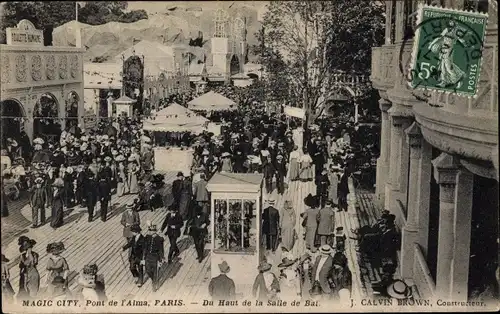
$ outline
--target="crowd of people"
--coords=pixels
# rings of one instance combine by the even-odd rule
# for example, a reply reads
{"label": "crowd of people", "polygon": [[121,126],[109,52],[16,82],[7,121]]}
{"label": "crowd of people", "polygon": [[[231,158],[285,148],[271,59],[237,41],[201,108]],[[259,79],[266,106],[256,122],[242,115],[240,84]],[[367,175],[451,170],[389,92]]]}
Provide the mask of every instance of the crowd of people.
{"label": "crowd of people", "polygon": [[[269,196],[276,189],[282,196],[291,182],[312,180],[316,185],[316,195],[309,195],[304,200],[307,210],[298,214],[288,200],[280,211],[274,207],[275,201],[270,198],[263,212],[262,232],[267,252],[275,252],[280,246],[283,253],[279,276],[270,271],[273,267],[271,260],[262,261],[258,268],[259,273],[253,286],[253,294],[260,299],[295,299],[299,297],[338,300],[349,298],[352,284],[351,274],[344,251],[345,236],[341,227],[336,227],[335,211],[347,211],[348,177],[362,166],[373,164],[375,145],[362,143],[364,136],[359,136],[360,127],[346,115],[320,118],[304,131],[298,121],[286,118],[282,113],[270,113],[254,98],[234,111],[212,113],[206,116],[222,125],[219,135],[206,131],[199,135],[187,134],[177,140],[194,151],[191,171],[178,173],[171,187],[166,184],[163,174],[153,172],[155,165],[153,148],[158,140],[153,132],[142,131],[139,117],[123,118],[102,122],[93,130],[84,130],[77,126],[65,129],[57,141],[38,138],[33,141],[32,153],[27,153],[25,148],[19,151],[13,139],[6,153],[22,169],[3,171],[3,181],[15,177],[16,186],[30,190],[33,228],[46,224],[45,209],[51,209],[51,227],[57,228],[64,224],[64,211],[75,206],[87,207],[89,223],[94,219],[94,209],[98,202],[101,221],[107,221],[109,203],[113,195],[137,194],[135,200],[128,205],[120,220],[123,227],[124,245],[122,249],[129,252],[130,271],[138,286],[143,286],[145,275],[151,279],[154,291],[159,289],[158,266],[165,262],[171,263],[181,254],[176,242],[183,234],[192,236],[199,263],[204,259],[204,246],[208,239],[210,220],[209,206],[210,196],[206,189],[207,183],[215,172],[262,173],[265,181],[264,190]],[[21,237],[19,241],[21,256],[21,277],[18,297],[36,298],[41,285],[37,269],[38,255],[32,250],[37,241]],[[389,213],[385,213],[384,224],[358,230],[360,251],[373,255],[383,252],[384,266],[394,263],[391,250],[385,249],[388,240],[387,229],[394,230]],[[49,294],[55,296],[68,293],[68,262],[59,256],[64,250],[63,243],[56,243],[46,249],[51,255],[50,264]],[[97,265],[87,265],[81,273],[79,284],[82,298],[105,299],[104,279],[97,274]],[[223,261],[219,266],[222,275],[212,279],[208,289],[214,299],[234,297],[234,283],[227,277],[231,266]],[[165,218],[161,227],[147,222],[147,235],[142,235],[139,211],[165,209]],[[294,258],[292,252],[298,236],[295,224],[298,217],[302,220],[307,251]],[[174,101],[184,105],[190,100],[189,96],[165,100],[164,105]],[[163,234],[169,238],[170,248],[165,255]],[[7,204],[2,204],[2,216],[8,215]],[[2,255],[2,264],[9,259]],[[240,102],[247,97],[235,97]]]}

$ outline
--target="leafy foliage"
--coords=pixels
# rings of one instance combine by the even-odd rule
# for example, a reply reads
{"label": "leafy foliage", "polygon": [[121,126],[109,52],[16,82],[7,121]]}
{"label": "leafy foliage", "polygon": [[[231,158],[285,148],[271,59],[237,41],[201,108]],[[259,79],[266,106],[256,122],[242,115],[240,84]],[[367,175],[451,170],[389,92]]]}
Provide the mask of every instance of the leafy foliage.
{"label": "leafy foliage", "polygon": [[[0,18],[1,22],[0,43],[5,43],[5,29],[9,27],[15,27],[20,20],[27,19],[31,21],[39,29],[45,29],[48,27],[57,27],[75,19],[76,17],[76,1],[14,1],[4,3]],[[113,22],[133,23],[139,20],[148,18],[147,14],[145,10],[134,10],[126,13],[127,1],[88,1],[82,8],[79,4],[78,20],[86,24],[97,25]]]}
{"label": "leafy foliage", "polygon": [[270,1],[263,19],[263,29],[258,36],[262,44],[254,47],[254,52],[260,55],[260,62],[265,67],[267,75],[265,81],[274,95],[290,100],[294,104],[305,108],[308,120],[312,121],[317,117],[332,91],[332,72],[360,72],[365,75],[369,73],[371,61],[371,47],[380,45],[383,40],[384,19],[383,14],[384,7],[382,2],[355,0],[340,0],[336,1]]}

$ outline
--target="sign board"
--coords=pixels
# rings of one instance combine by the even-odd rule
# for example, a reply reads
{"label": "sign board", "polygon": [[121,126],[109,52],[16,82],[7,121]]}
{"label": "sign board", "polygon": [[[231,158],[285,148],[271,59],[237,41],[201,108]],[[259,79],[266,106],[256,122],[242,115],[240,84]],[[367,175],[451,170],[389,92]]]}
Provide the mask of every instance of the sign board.
{"label": "sign board", "polygon": [[43,31],[36,29],[33,23],[28,20],[24,19],[19,22],[15,28],[6,28],[7,42],[8,45],[18,45],[39,46],[43,46],[44,42]]}
{"label": "sign board", "polygon": [[305,113],[304,109],[300,108],[293,107],[289,106],[285,106],[284,108],[284,112],[287,116],[296,117],[301,119],[305,119]]}
{"label": "sign board", "polygon": [[96,127],[97,125],[97,116],[94,110],[90,109],[85,109],[85,113],[83,118],[84,122],[84,128],[87,129],[92,129]]}

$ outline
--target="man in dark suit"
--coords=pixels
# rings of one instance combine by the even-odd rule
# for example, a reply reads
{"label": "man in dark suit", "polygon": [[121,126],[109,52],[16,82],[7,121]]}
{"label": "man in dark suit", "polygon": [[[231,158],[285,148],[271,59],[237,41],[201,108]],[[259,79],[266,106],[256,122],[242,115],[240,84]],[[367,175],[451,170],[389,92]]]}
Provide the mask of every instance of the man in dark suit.
{"label": "man in dark suit", "polygon": [[277,189],[279,194],[283,194],[285,190],[284,181],[287,172],[286,165],[286,161],[284,161],[284,156],[282,155],[278,155],[276,161],[275,165],[276,171],[276,175]]}
{"label": "man in dark suit", "polygon": [[172,191],[174,202],[174,207],[177,208],[178,208],[182,191],[183,185],[184,176],[182,172],[178,172],[177,177],[173,182],[172,185]]}
{"label": "man in dark suit", "polygon": [[263,164],[263,173],[265,180],[265,184],[267,193],[270,194],[273,190],[273,183],[272,185],[273,178],[276,172],[276,169],[273,162],[271,160],[269,156],[267,157],[263,157],[265,158]]}
{"label": "man in dark suit", "polygon": [[164,239],[157,234],[157,228],[154,224],[148,223],[149,227],[148,228],[149,233],[145,238],[145,259],[144,257],[145,270],[148,276],[152,281],[153,290],[154,292],[158,290],[158,283],[159,275],[158,270],[161,266],[164,261]]}
{"label": "man in dark suit", "polygon": [[94,213],[94,208],[97,202],[98,198],[98,184],[95,179],[94,173],[92,171],[88,170],[86,175],[87,179],[87,181],[85,185],[85,194],[86,204],[88,212],[88,222],[92,222]]}
{"label": "man in dark suit", "polygon": [[213,300],[233,300],[235,297],[235,285],[234,281],[227,276],[227,274],[230,270],[230,268],[226,261],[224,261],[218,265],[220,270],[220,275],[216,277],[212,278],[209,284],[209,293]]}
{"label": "man in dark suit", "polygon": [[349,194],[348,177],[347,169],[344,168],[339,182],[338,189],[338,197],[339,207],[338,211],[343,211],[341,210],[347,211],[348,209],[347,196]]}
{"label": "man in dark suit", "polygon": [[106,221],[107,217],[108,208],[108,204],[111,199],[111,186],[105,171],[101,171],[99,175],[99,179],[98,192],[100,203],[100,213],[101,219],[104,223]]}
{"label": "man in dark suit", "polygon": [[333,279],[332,276],[334,266],[333,265],[334,261],[332,255],[333,250],[328,244],[321,246],[320,253],[321,253],[316,259],[312,269],[311,278],[311,287],[318,286],[322,289],[322,294],[329,298],[331,297],[332,291],[330,283]]}
{"label": "man in dark suit", "polygon": [[267,250],[272,250],[273,252],[277,249],[278,243],[280,219],[279,215],[279,211],[272,206],[275,204],[275,200],[268,200],[269,206],[264,209],[263,216],[263,220],[262,231],[266,238],[266,246]]}
{"label": "man in dark suit", "polygon": [[201,207],[197,206],[195,215],[192,220],[190,227],[190,233],[193,238],[195,246],[197,253],[197,257],[200,264],[204,257],[205,235],[206,237],[208,224],[209,222],[208,215],[204,213]]}
{"label": "man in dark suit", "polygon": [[326,169],[323,169],[320,175],[316,176],[316,195],[318,196],[320,204],[321,207],[325,207],[325,204],[328,197],[328,189],[330,185],[330,182],[328,177],[328,173]]}
{"label": "man in dark suit", "polygon": [[179,255],[180,251],[177,245],[177,240],[181,234],[181,229],[184,224],[182,217],[179,215],[177,210],[171,208],[167,215],[162,225],[161,229],[164,233],[169,238],[170,246],[168,257],[168,264],[172,263],[173,258]]}
{"label": "man in dark suit", "polygon": [[129,258],[130,270],[134,278],[136,278],[136,283],[140,288],[143,284],[144,273],[145,245],[145,238],[141,233],[141,229],[139,225],[132,225],[130,228],[132,235],[129,239],[127,244],[122,247],[123,251],[130,249]]}
{"label": "man in dark suit", "polygon": [[202,173],[200,176],[200,180],[195,183],[194,186],[194,193],[195,199],[198,204],[198,205],[202,207],[204,213],[207,214],[209,213],[209,200],[210,200],[208,192],[206,188],[207,184],[205,177],[206,176]]}
{"label": "man in dark suit", "polygon": [[85,186],[87,183],[87,177],[85,169],[86,168],[82,165],[81,165],[77,167],[76,186],[76,194],[75,192],[76,204],[80,204],[80,207],[85,207],[85,203],[84,203],[86,198],[85,191]]}

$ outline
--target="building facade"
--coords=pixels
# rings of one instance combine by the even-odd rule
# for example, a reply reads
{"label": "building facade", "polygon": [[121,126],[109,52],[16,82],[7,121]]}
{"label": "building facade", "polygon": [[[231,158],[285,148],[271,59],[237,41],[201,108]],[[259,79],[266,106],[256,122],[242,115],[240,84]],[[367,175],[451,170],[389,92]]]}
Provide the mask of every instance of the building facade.
{"label": "building facade", "polygon": [[1,67],[1,84],[0,99],[2,103],[2,136],[14,136],[24,130],[32,141],[34,136],[43,135],[47,125],[56,126],[55,128],[51,128],[57,135],[56,128],[64,129],[67,124],[83,123],[83,57],[84,49],[71,47],[44,46],[43,32],[36,29],[30,21],[21,19],[16,28],[7,28],[7,44],[0,45]]}
{"label": "building facade", "polygon": [[[498,288],[498,176],[498,53],[497,12],[496,1],[443,0],[425,1],[407,1],[386,1],[386,12],[385,45],[372,49],[372,68],[371,81],[380,94],[380,106],[382,118],[380,153],[377,164],[376,193],[381,204],[397,216],[397,221],[402,231],[402,245],[400,257],[400,271],[403,278],[413,283],[421,297],[458,301],[465,301],[485,296],[494,287]],[[411,58],[418,3],[457,9],[463,9],[489,13],[477,98],[469,98],[435,92],[426,93],[416,90],[411,90],[407,83],[407,68]]]}

